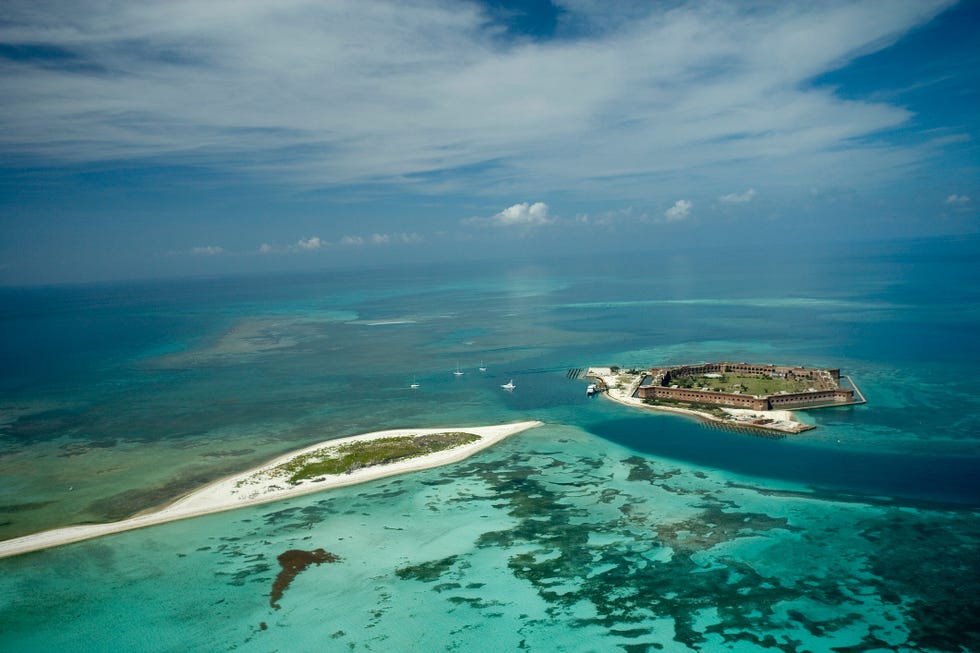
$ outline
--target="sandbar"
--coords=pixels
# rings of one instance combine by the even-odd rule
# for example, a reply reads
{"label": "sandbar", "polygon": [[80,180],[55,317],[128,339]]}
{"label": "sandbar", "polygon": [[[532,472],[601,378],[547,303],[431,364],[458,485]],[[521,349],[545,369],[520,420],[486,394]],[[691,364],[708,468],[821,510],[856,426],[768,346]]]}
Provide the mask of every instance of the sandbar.
{"label": "sandbar", "polygon": [[[0,542],[0,559],[144,527],[270,502],[301,495],[457,462],[493,445],[509,436],[542,425],[538,420],[491,426],[387,430],[326,441],[283,455],[263,465],[209,484],[179,499],[166,507],[116,522],[65,527],[33,534]],[[361,468],[352,472],[289,484],[284,475],[273,472],[276,468],[299,456],[348,443],[390,437],[433,434],[453,431],[463,431],[480,436],[479,440],[453,448],[413,458]]]}

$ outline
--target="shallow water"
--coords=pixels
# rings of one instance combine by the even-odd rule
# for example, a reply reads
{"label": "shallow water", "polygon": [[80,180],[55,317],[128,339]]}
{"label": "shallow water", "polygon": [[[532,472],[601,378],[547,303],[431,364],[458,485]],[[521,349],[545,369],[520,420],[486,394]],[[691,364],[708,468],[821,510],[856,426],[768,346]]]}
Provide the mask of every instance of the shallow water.
{"label": "shallow water", "polygon": [[[397,268],[313,276],[0,291],[0,353],[8,364],[0,384],[0,538],[71,523],[112,519],[168,501],[201,483],[314,441],[388,428],[471,425],[537,419],[548,423],[456,465],[250,509],[161,526],[0,561],[0,648],[7,650],[506,650],[977,651],[978,509],[980,505],[980,391],[968,381],[979,360],[980,292],[970,242],[931,242],[764,258],[755,266],[733,266],[721,256],[676,255],[659,266],[590,266],[568,261],[458,269]],[[569,369],[605,364],[632,366],[724,359],[842,367],[858,383],[869,404],[801,414],[818,429],[781,441],[712,430],[686,418],[644,412],[584,396],[585,381],[568,378]],[[320,548],[340,558],[299,571],[274,609],[269,603],[280,553]],[[514,378],[512,394],[498,387]]]}
{"label": "shallow water", "polygon": [[[978,525],[972,513],[848,503],[755,486],[748,479],[646,457],[568,426],[547,426],[517,436],[461,464],[290,501],[128,533],[5,561],[3,631],[7,650],[197,650],[740,650],[946,650],[951,641],[976,645],[975,613],[968,610],[978,588]],[[279,569],[275,557],[291,549],[321,549],[338,556],[339,561],[309,567],[297,575],[274,609],[269,594]],[[922,573],[908,570],[914,560]]]}

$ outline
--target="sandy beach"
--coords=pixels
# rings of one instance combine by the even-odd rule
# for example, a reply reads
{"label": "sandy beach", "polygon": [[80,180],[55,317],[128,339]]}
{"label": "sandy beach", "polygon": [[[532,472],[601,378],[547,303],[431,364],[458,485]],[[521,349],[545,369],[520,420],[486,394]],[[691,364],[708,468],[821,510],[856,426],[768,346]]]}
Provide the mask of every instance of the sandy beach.
{"label": "sandy beach", "polygon": [[[786,433],[796,433],[813,428],[796,420],[794,412],[786,410],[760,411],[719,406],[730,417],[724,418],[696,410],[678,407],[646,404],[640,399],[633,396],[644,375],[632,375],[605,367],[592,367],[588,369],[587,376],[601,380],[607,387],[605,395],[616,402],[639,408],[687,415],[709,421],[764,429]],[[756,423],[760,420],[765,420],[764,424]]]}
{"label": "sandy beach", "polygon": [[[537,420],[493,426],[387,430],[322,442],[281,456],[261,466],[226,478],[203,487],[161,509],[116,522],[100,524],[90,524],[60,528],[0,542],[0,558],[8,557],[153,525],[210,514],[373,480],[385,477],[444,465],[462,460],[512,435],[543,424]],[[366,467],[349,473],[289,484],[283,474],[277,472],[276,468],[299,456],[353,442],[390,437],[438,433],[463,430],[481,437],[477,441],[450,449],[389,464]]]}

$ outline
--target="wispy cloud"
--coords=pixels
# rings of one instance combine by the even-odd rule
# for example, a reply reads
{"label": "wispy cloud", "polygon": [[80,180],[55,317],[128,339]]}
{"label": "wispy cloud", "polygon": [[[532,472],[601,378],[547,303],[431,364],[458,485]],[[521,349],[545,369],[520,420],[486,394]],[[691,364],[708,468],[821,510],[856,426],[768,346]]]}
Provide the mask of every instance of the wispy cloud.
{"label": "wispy cloud", "polygon": [[730,203],[746,203],[750,202],[754,199],[756,192],[752,187],[741,193],[732,193],[724,195],[718,198],[723,202]]}
{"label": "wispy cloud", "polygon": [[214,256],[223,254],[225,252],[224,248],[220,246],[209,245],[207,246],[196,246],[191,249],[191,254],[202,256]]}
{"label": "wispy cloud", "polygon": [[292,0],[242,3],[234,0],[108,3],[86,0],[59,4],[58,11],[38,11],[34,0],[6,1],[0,42],[29,52],[63,52],[64,57],[26,56],[3,60],[0,154],[37,165],[146,159],[238,171],[272,181],[322,186],[391,185],[426,193],[474,187],[493,194],[574,190],[584,196],[599,188],[616,195],[654,197],[680,191],[694,169],[721,188],[737,183],[736,174],[782,185],[821,175],[840,178],[894,178],[927,154],[920,147],[898,145],[874,136],[907,123],[911,112],[896,104],[848,99],[810,80],[891,43],[950,5],[953,0],[910,0],[809,3],[651,3],[638,9],[567,1],[565,23],[576,23],[578,38],[504,42],[480,3]]}
{"label": "wispy cloud", "polygon": [[964,205],[970,203],[970,197],[965,195],[951,194],[946,199],[944,203],[948,205]]}
{"label": "wispy cloud", "polygon": [[681,199],[676,201],[674,205],[664,211],[664,216],[667,221],[678,221],[686,219],[690,214],[694,204],[690,200]]}
{"label": "wispy cloud", "polygon": [[369,242],[374,245],[405,244],[417,244],[423,242],[424,238],[420,235],[416,233],[375,233],[370,236]]}
{"label": "wispy cloud", "polygon": [[396,233],[374,233],[369,236],[355,235],[346,235],[334,242],[329,241],[316,236],[301,239],[290,245],[285,246],[263,243],[258,247],[258,254],[281,254],[309,252],[339,247],[350,247],[400,245],[415,245],[425,241],[424,237],[416,233],[394,232]]}
{"label": "wispy cloud", "polygon": [[585,213],[578,214],[574,221],[579,224],[609,227],[620,224],[639,223],[651,222],[646,212],[636,211],[632,206],[620,209],[605,210],[595,214]]}

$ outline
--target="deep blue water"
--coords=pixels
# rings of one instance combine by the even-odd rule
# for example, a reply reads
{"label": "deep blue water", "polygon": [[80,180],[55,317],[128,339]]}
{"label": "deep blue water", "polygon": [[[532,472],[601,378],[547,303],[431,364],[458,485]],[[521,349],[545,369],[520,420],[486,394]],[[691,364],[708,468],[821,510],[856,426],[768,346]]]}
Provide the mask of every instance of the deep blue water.
{"label": "deep blue water", "polygon": [[675,418],[684,423],[665,426],[663,418],[635,417],[598,422],[585,427],[589,432],[639,451],[710,468],[726,470],[750,477],[786,481],[810,487],[815,490],[851,493],[859,496],[888,498],[898,506],[909,500],[958,503],[974,506],[980,505],[980,458],[969,456],[897,453],[851,449],[847,443],[832,447],[795,443],[791,439],[775,441],[763,437],[702,428],[683,418]]}

